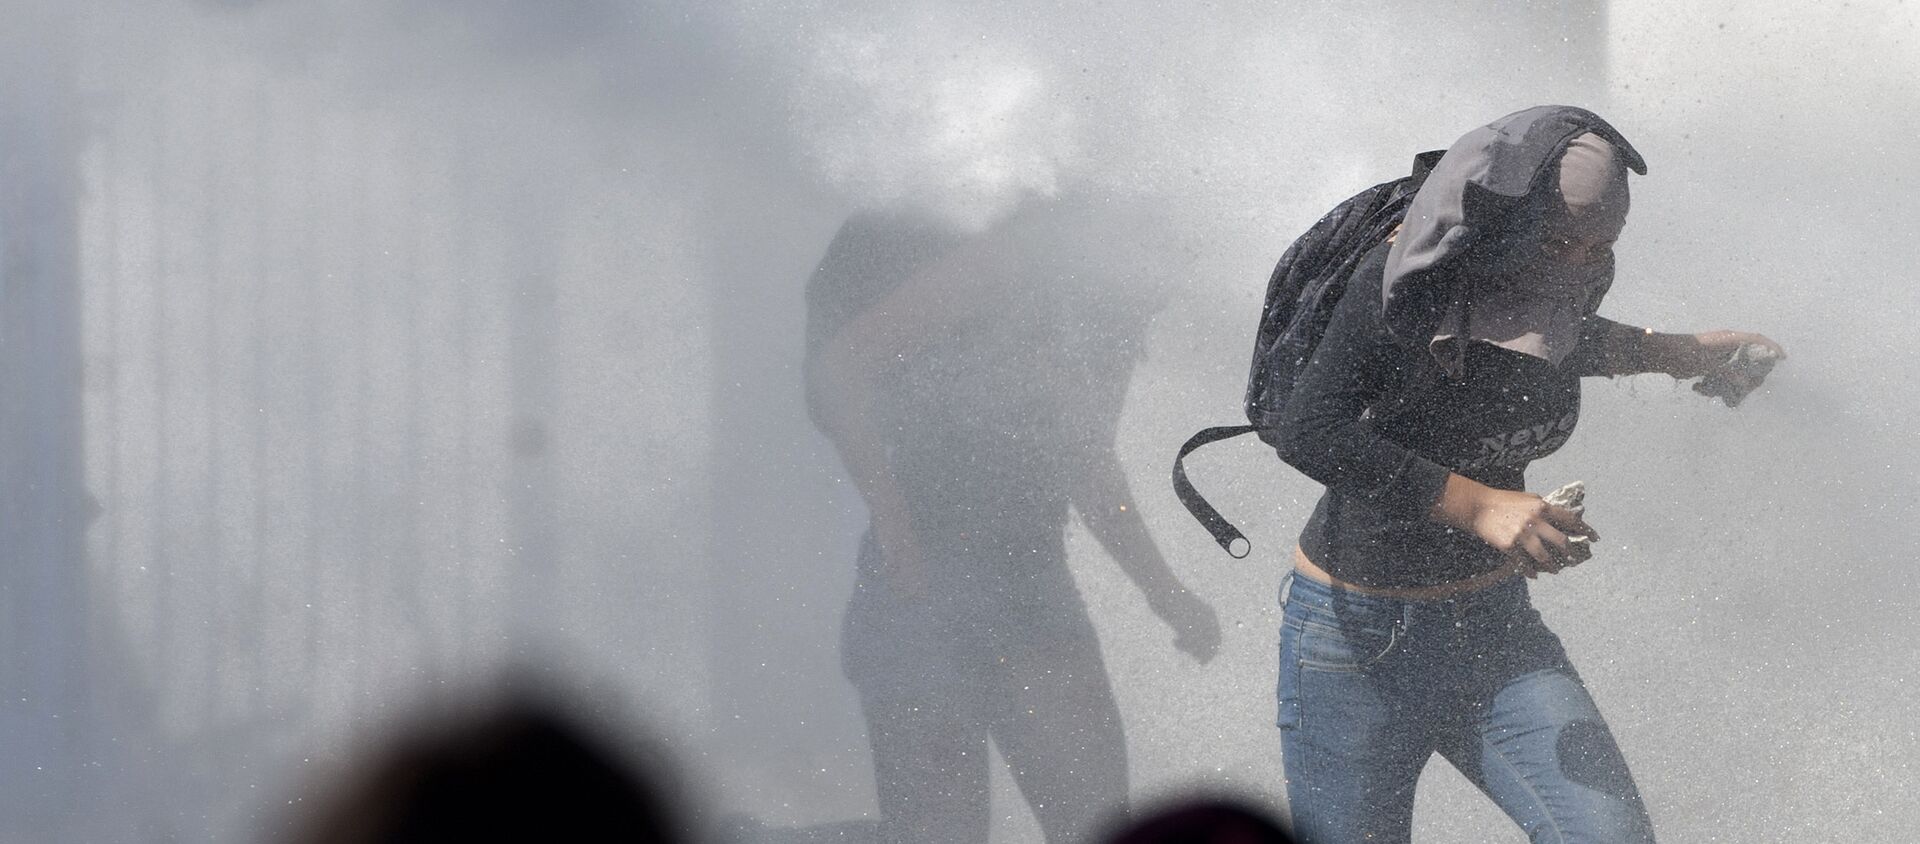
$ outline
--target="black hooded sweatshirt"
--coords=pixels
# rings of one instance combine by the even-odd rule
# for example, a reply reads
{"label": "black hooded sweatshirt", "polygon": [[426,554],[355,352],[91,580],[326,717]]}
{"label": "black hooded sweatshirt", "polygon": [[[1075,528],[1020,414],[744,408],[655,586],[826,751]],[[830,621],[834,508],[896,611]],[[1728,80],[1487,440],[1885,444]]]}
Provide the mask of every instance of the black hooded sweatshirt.
{"label": "black hooded sweatshirt", "polygon": [[[1335,577],[1366,586],[1396,588],[1431,586],[1474,576],[1502,566],[1503,556],[1470,532],[1448,526],[1429,517],[1451,471],[1499,489],[1524,490],[1526,465],[1562,447],[1579,419],[1579,376],[1608,373],[1605,361],[1623,351],[1605,346],[1640,334],[1596,315],[1586,319],[1578,347],[1558,366],[1536,357],[1484,343],[1467,343],[1461,376],[1448,376],[1430,350],[1427,320],[1415,318],[1413,330],[1391,331],[1385,314],[1394,312],[1396,290],[1382,289],[1389,245],[1382,242],[1358,265],[1310,361],[1300,374],[1277,427],[1261,433],[1285,461],[1327,487],[1299,540],[1307,556]],[[1549,107],[1565,129],[1522,136],[1519,153],[1534,158],[1535,173],[1545,172],[1569,139],[1592,129],[1584,110]],[[1426,300],[1400,313],[1441,311],[1451,293],[1413,287],[1411,292]]]}

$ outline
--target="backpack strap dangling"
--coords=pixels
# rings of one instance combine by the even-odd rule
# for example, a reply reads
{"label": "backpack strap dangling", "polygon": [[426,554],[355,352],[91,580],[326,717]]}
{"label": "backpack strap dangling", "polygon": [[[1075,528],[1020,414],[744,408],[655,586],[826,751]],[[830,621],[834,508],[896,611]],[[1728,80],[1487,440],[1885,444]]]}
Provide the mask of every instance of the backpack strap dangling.
{"label": "backpack strap dangling", "polygon": [[1244,535],[1217,511],[1191,484],[1184,469],[1184,459],[1193,451],[1205,445],[1260,430],[1252,425],[1211,427],[1197,432],[1180,447],[1172,470],[1173,488],[1181,502],[1212,536],[1218,545],[1234,558],[1244,558],[1250,554],[1251,544]]}

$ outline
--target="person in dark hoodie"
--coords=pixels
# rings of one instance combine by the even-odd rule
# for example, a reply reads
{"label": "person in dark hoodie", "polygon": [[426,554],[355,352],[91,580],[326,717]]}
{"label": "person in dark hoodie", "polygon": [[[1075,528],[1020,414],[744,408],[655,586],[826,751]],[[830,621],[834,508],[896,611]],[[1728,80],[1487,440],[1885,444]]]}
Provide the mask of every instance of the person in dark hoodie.
{"label": "person in dark hoodie", "polygon": [[1545,106],[1514,113],[1465,135],[1446,152],[1415,196],[1402,227],[1361,261],[1268,441],[1285,461],[1327,486],[1302,535],[1284,592],[1278,714],[1294,835],[1307,844],[1408,841],[1416,779],[1436,752],[1483,790],[1535,841],[1651,842],[1652,824],[1617,743],[1558,640],[1530,604],[1527,581],[1577,563],[1598,535],[1579,515],[1525,490],[1524,468],[1565,444],[1580,415],[1580,377],[1655,372],[1685,378],[1713,374],[1723,390],[1745,393],[1760,375],[1728,364],[1736,357],[1783,358],[1780,346],[1762,335],[1732,331],[1672,335],[1625,325],[1595,313],[1613,278],[1613,247],[1628,214],[1628,170],[1645,174],[1644,160],[1611,125],[1581,108]]}

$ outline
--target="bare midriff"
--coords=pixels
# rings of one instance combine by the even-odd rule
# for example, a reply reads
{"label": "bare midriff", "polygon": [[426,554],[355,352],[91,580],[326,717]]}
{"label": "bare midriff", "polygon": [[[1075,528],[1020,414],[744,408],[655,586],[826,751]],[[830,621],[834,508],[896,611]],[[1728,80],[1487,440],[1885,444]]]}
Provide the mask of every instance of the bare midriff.
{"label": "bare midriff", "polygon": [[1407,600],[1441,600],[1485,589],[1518,575],[1519,569],[1513,566],[1507,566],[1465,579],[1430,586],[1405,588],[1383,588],[1359,585],[1333,576],[1309,559],[1302,549],[1296,546],[1294,557],[1294,565],[1296,572],[1324,584],[1363,594]]}

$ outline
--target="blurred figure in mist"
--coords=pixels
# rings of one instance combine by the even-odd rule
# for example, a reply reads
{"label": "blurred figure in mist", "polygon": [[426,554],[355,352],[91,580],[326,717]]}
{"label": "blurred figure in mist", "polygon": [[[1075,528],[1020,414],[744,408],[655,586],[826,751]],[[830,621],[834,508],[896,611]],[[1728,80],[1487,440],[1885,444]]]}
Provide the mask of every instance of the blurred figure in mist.
{"label": "blurred figure in mist", "polygon": [[644,757],[629,753],[630,739],[589,726],[546,697],[522,690],[428,722],[425,712],[366,752],[300,820],[291,840],[305,844],[396,844],[423,841],[580,841],[671,842],[690,840],[682,823],[670,809],[669,777],[661,759],[643,766]]}
{"label": "blurred figure in mist", "polygon": [[1174,645],[1203,663],[1216,653],[1221,635],[1212,608],[1183,587],[1158,551],[1133,501],[1113,447],[1119,414],[1153,307],[1154,266],[1168,260],[1148,244],[1163,229],[1113,199],[1035,200],[984,233],[967,235],[911,213],[857,215],[842,226],[808,285],[807,391],[811,416],[836,447],[872,518],[859,552],[857,584],[844,623],[844,667],[860,695],[873,749],[883,841],[985,842],[989,831],[988,738],[992,738],[1050,842],[1081,840],[1127,805],[1128,771],[1122,726],[1093,625],[1067,565],[1063,539],[1070,508],[1172,631]]}

